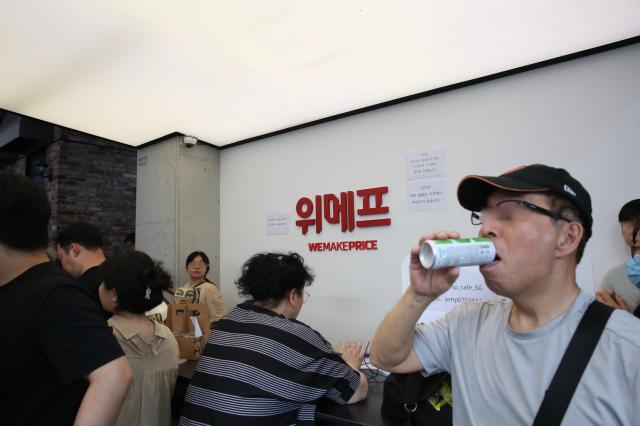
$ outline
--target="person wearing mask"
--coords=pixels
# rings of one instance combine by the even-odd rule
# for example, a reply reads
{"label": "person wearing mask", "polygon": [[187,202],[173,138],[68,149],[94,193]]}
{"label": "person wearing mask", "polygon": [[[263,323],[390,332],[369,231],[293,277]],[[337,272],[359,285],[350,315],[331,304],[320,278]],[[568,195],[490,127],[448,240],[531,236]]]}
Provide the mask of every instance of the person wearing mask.
{"label": "person wearing mask", "polygon": [[209,309],[210,320],[212,323],[216,321],[226,313],[226,305],[216,285],[208,280],[207,275],[210,269],[210,264],[208,256],[203,251],[194,251],[187,256],[186,263],[186,269],[189,276],[189,282],[183,286],[176,289],[174,296],[175,304],[187,303],[194,304],[199,303],[206,304]]}
{"label": "person wearing mask", "polygon": [[[427,374],[448,371],[452,379],[453,423],[463,425],[532,425],[567,347],[586,310],[594,301],[594,296],[581,290],[576,281],[576,266],[582,256],[592,229],[591,199],[586,189],[564,169],[535,164],[513,169],[499,176],[468,176],[462,179],[457,192],[460,205],[471,212],[471,223],[479,226],[479,236],[489,238],[496,247],[496,259],[479,267],[489,289],[504,298],[500,300],[464,302],[436,321],[416,326],[416,322],[432,302],[451,287],[459,275],[459,268],[424,269],[419,260],[419,246],[412,248],[409,267],[410,285],[376,330],[371,349],[371,362],[384,370],[401,373],[423,371]],[[558,424],[584,425],[637,424],[640,417],[640,320],[621,310],[613,310],[598,340],[593,353]],[[428,239],[459,238],[459,233],[439,231],[423,235],[418,244]]]}
{"label": "person wearing mask", "polygon": [[11,175],[0,175],[0,333],[3,343],[0,352],[0,422],[4,425],[113,425],[118,415],[132,379],[132,371],[126,358],[87,289],[50,261],[46,253],[48,242],[48,224],[51,210],[46,193],[27,177]]}
{"label": "person wearing mask", "polygon": [[639,254],[640,240],[640,198],[628,202],[622,207],[618,215],[623,240],[630,251],[626,262],[616,266],[607,272],[601,284],[601,289],[595,294],[598,300],[615,308],[636,312],[636,317],[640,311],[640,258]]}
{"label": "person wearing mask", "polygon": [[171,331],[164,325],[145,316],[145,312],[162,301],[162,291],[171,288],[171,279],[168,273],[146,254],[138,251],[133,251],[117,255],[106,260],[103,267],[102,283],[99,289],[103,309],[114,314],[108,321],[133,370],[134,378],[116,424],[124,426],[134,425],[169,426],[171,421],[171,400],[177,377],[178,369],[179,351],[177,342]]}
{"label": "person wearing mask", "polygon": [[363,355],[361,342],[345,341],[342,355],[334,352],[331,345],[315,330],[296,319],[308,295],[304,290],[313,280],[313,276],[297,253],[258,253],[251,258],[242,266],[242,274],[236,283],[241,295],[248,296],[249,300],[240,304],[216,324],[196,368],[188,389],[179,425],[296,425],[300,426],[314,424],[316,403],[319,398],[327,397],[341,404],[355,403],[366,398],[368,390],[366,376],[359,370]]}

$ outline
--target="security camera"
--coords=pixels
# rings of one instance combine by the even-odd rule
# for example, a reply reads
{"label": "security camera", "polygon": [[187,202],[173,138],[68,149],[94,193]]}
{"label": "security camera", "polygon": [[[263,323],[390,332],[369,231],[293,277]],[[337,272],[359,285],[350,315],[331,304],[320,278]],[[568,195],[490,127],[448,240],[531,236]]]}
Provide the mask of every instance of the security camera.
{"label": "security camera", "polygon": [[196,137],[190,136],[184,136],[183,139],[184,144],[187,148],[191,148],[197,144],[198,140]]}

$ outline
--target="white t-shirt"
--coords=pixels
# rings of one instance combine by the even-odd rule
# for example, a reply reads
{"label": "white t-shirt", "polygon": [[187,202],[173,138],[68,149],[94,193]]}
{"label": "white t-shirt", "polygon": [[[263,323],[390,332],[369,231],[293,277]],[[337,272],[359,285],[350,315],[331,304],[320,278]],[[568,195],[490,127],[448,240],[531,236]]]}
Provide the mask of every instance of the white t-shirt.
{"label": "white t-shirt", "polygon": [[[503,300],[463,303],[439,320],[416,328],[414,349],[425,370],[430,373],[448,371],[452,374],[454,424],[463,425],[531,425],[563,354],[584,312],[595,297],[582,291],[562,315],[529,333],[516,333],[508,325],[508,317],[512,307],[511,300]],[[563,425],[640,425],[640,320],[622,310],[614,310],[574,395],[563,421]]]}

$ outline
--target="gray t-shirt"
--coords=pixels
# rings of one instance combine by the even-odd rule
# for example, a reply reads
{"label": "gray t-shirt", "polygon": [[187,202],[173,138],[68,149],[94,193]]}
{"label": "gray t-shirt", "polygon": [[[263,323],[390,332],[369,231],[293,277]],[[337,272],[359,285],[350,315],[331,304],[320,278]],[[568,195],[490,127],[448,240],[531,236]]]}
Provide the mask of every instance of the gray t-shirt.
{"label": "gray t-shirt", "polygon": [[[516,333],[508,325],[508,317],[512,307],[510,300],[463,303],[439,320],[416,328],[414,349],[425,370],[430,373],[448,371],[452,375],[454,423],[460,425],[531,425],[562,356],[584,312],[595,297],[582,291],[569,308],[560,316],[529,333]],[[640,320],[622,310],[615,310],[610,319],[574,395],[563,421],[563,425],[640,425]]]}
{"label": "gray t-shirt", "polygon": [[633,285],[633,284],[629,279],[626,272],[626,263],[622,263],[609,270],[606,274],[603,280],[600,288],[603,289],[607,288],[615,291],[620,296],[621,296],[629,307],[630,311],[633,312],[640,303],[640,289]]}

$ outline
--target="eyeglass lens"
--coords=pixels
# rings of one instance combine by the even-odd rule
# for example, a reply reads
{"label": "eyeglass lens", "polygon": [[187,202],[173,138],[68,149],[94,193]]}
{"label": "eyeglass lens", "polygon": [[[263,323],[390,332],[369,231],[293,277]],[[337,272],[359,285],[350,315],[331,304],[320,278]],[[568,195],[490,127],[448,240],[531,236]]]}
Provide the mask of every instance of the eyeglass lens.
{"label": "eyeglass lens", "polygon": [[498,203],[492,207],[488,207],[479,212],[471,212],[471,223],[474,225],[481,225],[484,221],[485,217],[492,215],[497,218],[502,219],[507,219],[512,217],[515,209],[519,206],[523,206],[519,200],[505,200]]}

